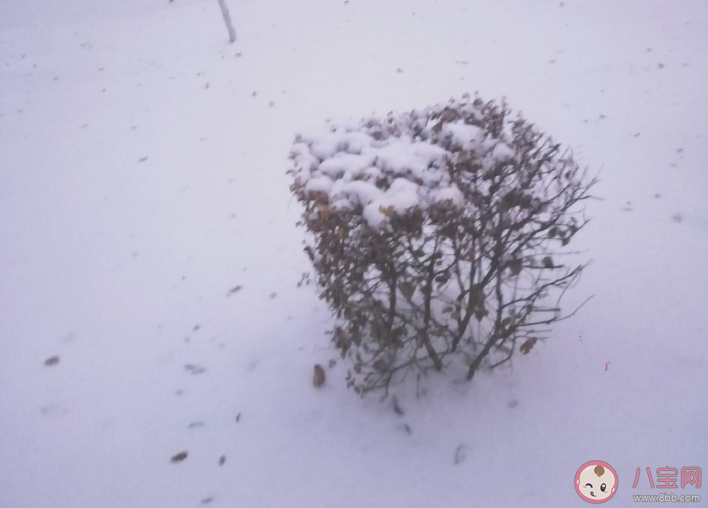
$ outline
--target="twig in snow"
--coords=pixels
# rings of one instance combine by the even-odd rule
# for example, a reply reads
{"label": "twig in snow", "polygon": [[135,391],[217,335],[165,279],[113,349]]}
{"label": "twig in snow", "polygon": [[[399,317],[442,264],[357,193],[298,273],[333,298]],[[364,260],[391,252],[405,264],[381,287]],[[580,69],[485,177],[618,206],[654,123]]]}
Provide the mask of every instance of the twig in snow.
{"label": "twig in snow", "polygon": [[236,38],[236,33],[231,19],[230,14],[226,5],[225,0],[219,0],[219,3],[226,26],[228,31],[229,37],[229,42],[231,43],[235,42]]}

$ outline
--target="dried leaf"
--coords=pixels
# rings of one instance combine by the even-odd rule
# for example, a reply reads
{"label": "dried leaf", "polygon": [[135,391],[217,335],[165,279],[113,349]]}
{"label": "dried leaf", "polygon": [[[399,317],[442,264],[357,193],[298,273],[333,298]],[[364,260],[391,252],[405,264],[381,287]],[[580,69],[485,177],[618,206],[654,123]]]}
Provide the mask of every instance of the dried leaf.
{"label": "dried leaf", "polygon": [[185,451],[178,453],[171,458],[171,462],[176,463],[180,462],[186,459],[188,455],[189,454]]}
{"label": "dried leaf", "polygon": [[442,288],[449,280],[449,275],[446,273],[444,273],[440,275],[434,280],[438,283],[438,289]]}
{"label": "dried leaf", "polygon": [[206,371],[207,370],[203,367],[197,365],[191,364],[185,364],[184,369],[191,373],[195,375],[200,374]]}
{"label": "dried leaf", "polygon": [[476,306],[479,302],[484,302],[485,296],[483,291],[483,287],[479,284],[475,284],[470,287],[469,296],[470,300],[470,304],[472,307]]}
{"label": "dried leaf", "polygon": [[383,205],[379,205],[379,209],[378,207],[379,212],[380,212],[387,217],[388,217],[392,215],[394,210],[392,206],[384,207]]}
{"label": "dried leaf", "polygon": [[532,337],[522,344],[519,349],[522,354],[528,354],[538,340],[534,337]]}
{"label": "dried leaf", "polygon": [[242,286],[238,285],[228,291],[227,296],[230,296],[238,292],[242,289]]}
{"label": "dried leaf", "polygon": [[325,372],[321,365],[317,364],[314,366],[313,381],[313,385],[318,388],[322,386],[325,382]]}
{"label": "dried leaf", "polygon": [[501,211],[505,212],[509,210],[518,204],[518,197],[515,191],[511,191],[504,196],[499,203]]}
{"label": "dried leaf", "polygon": [[411,299],[415,291],[416,286],[413,283],[405,281],[399,284],[399,288],[401,292],[407,299]]}
{"label": "dried leaf", "polygon": [[457,465],[464,461],[467,457],[468,445],[462,444],[457,447],[456,452],[455,450],[454,461],[455,465]]}
{"label": "dried leaf", "polygon": [[521,271],[523,267],[523,260],[521,259],[515,259],[509,263],[509,268],[513,276],[517,276]]}
{"label": "dried leaf", "polygon": [[400,416],[404,416],[404,412],[401,408],[398,401],[397,397],[395,395],[393,396],[392,397],[392,403],[393,409],[396,414]]}

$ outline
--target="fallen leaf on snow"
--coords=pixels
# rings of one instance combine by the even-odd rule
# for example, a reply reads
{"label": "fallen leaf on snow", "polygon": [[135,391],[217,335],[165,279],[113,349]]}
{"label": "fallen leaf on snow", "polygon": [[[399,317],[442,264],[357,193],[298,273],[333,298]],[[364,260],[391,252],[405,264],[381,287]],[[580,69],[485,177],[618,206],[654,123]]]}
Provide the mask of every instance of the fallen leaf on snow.
{"label": "fallen leaf on snow", "polygon": [[464,444],[460,444],[457,448],[454,455],[454,461],[455,465],[457,465],[464,461],[467,457],[468,445]]}
{"label": "fallen leaf on snow", "polygon": [[175,463],[180,462],[186,459],[188,455],[189,454],[185,451],[178,453],[171,458],[171,462]]}
{"label": "fallen leaf on snow", "polygon": [[313,385],[318,388],[322,386],[325,382],[325,372],[321,365],[318,364],[314,366],[313,381]]}
{"label": "fallen leaf on snow", "polygon": [[191,364],[185,364],[184,369],[193,374],[198,374],[202,373],[206,371],[206,369],[197,365]]}
{"label": "fallen leaf on snow", "polygon": [[54,356],[47,358],[44,362],[46,366],[52,366],[58,364],[60,360],[59,357],[60,356]]}
{"label": "fallen leaf on snow", "polygon": [[238,285],[228,291],[227,296],[230,296],[238,292],[242,289],[242,286]]}

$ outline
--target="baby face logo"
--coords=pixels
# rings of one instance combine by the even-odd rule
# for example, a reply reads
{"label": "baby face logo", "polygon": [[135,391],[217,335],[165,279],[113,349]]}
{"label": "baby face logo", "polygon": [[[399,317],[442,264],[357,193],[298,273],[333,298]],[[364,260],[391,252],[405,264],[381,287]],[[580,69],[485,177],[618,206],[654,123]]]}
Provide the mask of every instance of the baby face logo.
{"label": "baby face logo", "polygon": [[617,475],[614,469],[607,463],[600,461],[590,461],[581,466],[575,476],[575,487],[577,492],[582,499],[590,503],[602,503],[608,500],[614,496],[618,483]]}

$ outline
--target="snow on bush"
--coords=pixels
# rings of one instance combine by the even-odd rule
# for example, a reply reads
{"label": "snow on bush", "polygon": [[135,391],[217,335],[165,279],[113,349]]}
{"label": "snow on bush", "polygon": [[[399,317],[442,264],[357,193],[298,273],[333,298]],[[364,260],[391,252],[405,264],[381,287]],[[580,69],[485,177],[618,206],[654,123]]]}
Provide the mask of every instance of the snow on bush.
{"label": "snow on bush", "polygon": [[507,105],[468,97],[409,113],[365,119],[355,125],[333,125],[318,135],[297,137],[292,148],[292,191],[305,208],[300,224],[309,232],[306,251],[313,263],[322,295],[337,317],[332,333],[335,346],[353,362],[346,381],[361,395],[380,387],[387,391],[392,381],[403,378],[411,369],[420,374],[463,362],[470,381],[481,366],[493,368],[510,361],[516,353],[527,354],[538,340],[546,338],[553,323],[570,315],[561,313],[558,300],[577,279],[585,266],[562,263],[560,253],[587,221],[580,206],[594,183],[566,151],[521,117],[512,117]]}

